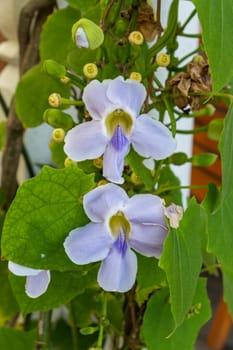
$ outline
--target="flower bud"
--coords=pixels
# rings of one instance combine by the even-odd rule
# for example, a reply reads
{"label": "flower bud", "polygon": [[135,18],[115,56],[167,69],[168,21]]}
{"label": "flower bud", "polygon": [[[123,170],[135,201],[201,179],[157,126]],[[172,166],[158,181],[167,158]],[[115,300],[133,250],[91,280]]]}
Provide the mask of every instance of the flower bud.
{"label": "flower bud", "polygon": [[47,60],[45,60],[43,64],[43,69],[50,75],[57,78],[61,78],[65,76],[66,74],[66,67],[61,64],[60,64],[53,60],[49,59]]}
{"label": "flower bud", "polygon": [[98,69],[96,65],[93,63],[88,63],[84,65],[83,70],[84,76],[87,78],[92,79],[96,77],[98,73]]}
{"label": "flower bud", "polygon": [[103,167],[103,159],[101,158],[97,158],[93,160],[93,162],[94,166],[100,169],[104,168]]}
{"label": "flower bud", "polygon": [[163,67],[167,67],[170,63],[170,55],[164,53],[160,53],[156,58],[156,63],[157,61],[158,66]]}
{"label": "flower bud", "polygon": [[70,165],[74,166],[73,165],[77,166],[77,162],[76,162],[71,159],[67,157],[64,162],[64,166],[67,167],[72,166]]}
{"label": "flower bud", "polygon": [[208,136],[211,140],[218,141],[219,141],[221,136],[224,125],[224,119],[216,118],[218,119],[213,119],[208,125],[208,130],[207,132]]}
{"label": "flower bud", "polygon": [[140,83],[142,79],[142,78],[141,74],[138,72],[131,72],[130,77],[128,78],[139,81]]}
{"label": "flower bud", "polygon": [[104,179],[100,180],[97,184],[97,187],[100,186],[108,184],[108,181]]}
{"label": "flower bud", "polygon": [[63,142],[64,140],[65,134],[65,130],[61,128],[58,128],[54,129],[52,133],[52,137],[55,142]]}
{"label": "flower bud", "polygon": [[128,37],[129,42],[133,45],[141,45],[143,43],[144,39],[143,34],[139,31],[134,31],[130,33]]}
{"label": "flower bud", "polygon": [[64,84],[68,84],[70,82],[70,78],[66,76],[65,76],[61,78],[60,77],[60,81]]}
{"label": "flower bud", "polygon": [[72,37],[74,41],[78,47],[82,47],[89,48],[93,50],[97,48],[103,43],[104,39],[104,35],[102,30],[100,27],[90,20],[85,18],[82,18],[73,25],[72,30]]}
{"label": "flower bud", "polygon": [[65,130],[66,131],[70,129],[75,125],[71,116],[58,109],[46,109],[43,115],[43,120],[55,128],[61,128]]}
{"label": "flower bud", "polygon": [[139,177],[133,172],[131,175],[131,177],[130,177],[133,184],[136,185],[142,185],[143,183]]}
{"label": "flower bud", "polygon": [[58,107],[60,106],[62,102],[61,99],[61,95],[57,93],[53,93],[49,96],[48,101],[50,106],[54,107]]}

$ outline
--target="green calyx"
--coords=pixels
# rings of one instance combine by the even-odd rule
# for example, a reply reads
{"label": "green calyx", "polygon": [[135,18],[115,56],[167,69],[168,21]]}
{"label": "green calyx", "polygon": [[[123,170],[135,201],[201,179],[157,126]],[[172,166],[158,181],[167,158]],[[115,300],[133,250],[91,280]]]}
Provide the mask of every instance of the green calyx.
{"label": "green calyx", "polygon": [[75,125],[71,116],[58,109],[50,108],[52,109],[46,109],[43,115],[43,120],[55,128],[61,128],[65,130],[66,131],[70,129]]}

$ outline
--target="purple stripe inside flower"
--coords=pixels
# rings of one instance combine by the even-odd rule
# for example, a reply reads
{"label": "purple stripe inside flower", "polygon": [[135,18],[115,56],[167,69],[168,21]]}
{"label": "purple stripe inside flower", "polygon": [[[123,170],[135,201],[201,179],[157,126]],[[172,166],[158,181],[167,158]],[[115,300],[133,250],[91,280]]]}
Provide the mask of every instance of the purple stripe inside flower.
{"label": "purple stripe inside flower", "polygon": [[121,151],[124,147],[126,145],[129,143],[128,139],[125,135],[120,125],[117,125],[115,129],[114,133],[110,141],[111,145],[113,146],[116,151]]}
{"label": "purple stripe inside flower", "polygon": [[114,243],[114,247],[118,250],[119,254],[120,252],[123,258],[127,250],[127,244],[126,235],[124,231],[122,229],[118,237]]}

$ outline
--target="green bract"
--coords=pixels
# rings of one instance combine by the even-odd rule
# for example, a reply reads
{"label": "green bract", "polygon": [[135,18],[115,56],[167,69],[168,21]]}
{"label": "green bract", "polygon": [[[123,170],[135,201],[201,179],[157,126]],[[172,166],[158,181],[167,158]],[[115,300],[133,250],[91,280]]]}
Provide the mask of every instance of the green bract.
{"label": "green bract", "polygon": [[104,35],[102,29],[93,22],[90,20],[86,18],[82,18],[74,24],[72,28],[72,37],[74,42],[79,46],[76,35],[77,35],[77,31],[80,27],[84,32],[86,36],[86,38],[88,42],[88,48],[92,49],[93,50],[99,47],[103,43],[104,39]]}

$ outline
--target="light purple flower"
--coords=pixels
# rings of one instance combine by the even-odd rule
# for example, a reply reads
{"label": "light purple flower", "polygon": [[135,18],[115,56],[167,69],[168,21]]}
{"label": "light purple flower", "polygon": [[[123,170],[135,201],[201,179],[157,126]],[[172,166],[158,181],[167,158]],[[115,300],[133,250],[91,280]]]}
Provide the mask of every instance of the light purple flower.
{"label": "light purple flower", "polygon": [[124,160],[130,149],[130,143],[138,154],[146,158],[151,157],[157,160],[166,158],[174,152],[176,143],[168,129],[160,122],[152,119],[149,115],[145,114],[139,115],[141,108],[146,96],[146,89],[142,84],[135,80],[129,79],[125,80],[120,76],[112,80],[105,80],[101,82],[94,80],[85,87],[83,95],[83,100],[93,120],[76,126],[68,132],[65,138],[65,144],[64,149],[69,158],[76,161],[82,161],[88,159],[94,159],[103,155],[103,174],[110,182],[120,183],[124,182],[122,175],[124,164]]}
{"label": "light purple flower", "polygon": [[26,276],[25,293],[31,298],[36,298],[45,293],[48,287],[51,278],[50,273],[51,272],[47,270],[43,270],[35,269],[31,268],[17,264],[11,261],[9,261],[8,265],[8,269],[14,274],[17,276]]}
{"label": "light purple flower", "polygon": [[161,199],[157,196],[149,194],[138,194],[129,198],[124,190],[118,186],[113,184],[108,184],[96,188],[85,195],[83,203],[85,211],[91,222],[85,226],[77,228],[71,231],[64,243],[64,247],[68,256],[74,263],[82,265],[93,262],[102,261],[98,274],[98,283],[105,291],[113,291],[126,292],[132,287],[136,279],[137,265],[137,260],[136,255],[131,248],[145,256],[159,258],[162,252],[164,240],[167,234],[167,228],[165,223],[163,203]]}

